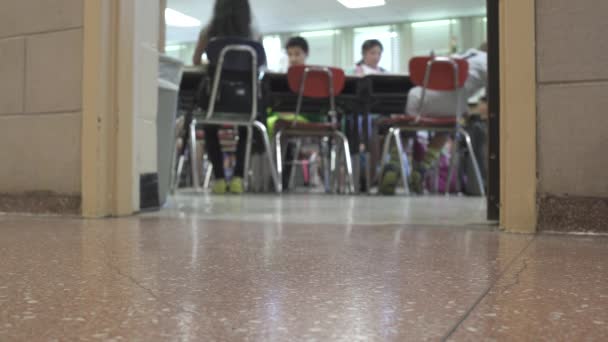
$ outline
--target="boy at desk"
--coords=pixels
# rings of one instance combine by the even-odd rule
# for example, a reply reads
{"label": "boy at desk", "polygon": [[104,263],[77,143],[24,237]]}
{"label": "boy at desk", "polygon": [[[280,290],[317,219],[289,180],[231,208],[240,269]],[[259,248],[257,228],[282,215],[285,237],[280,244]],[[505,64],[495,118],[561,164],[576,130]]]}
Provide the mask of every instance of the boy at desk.
{"label": "boy at desk", "polygon": [[[289,62],[289,66],[305,65],[309,55],[309,46],[307,40],[301,37],[293,37],[288,40],[286,46]],[[299,157],[294,155],[296,147],[294,143],[289,143],[286,150],[286,156],[287,164],[283,174],[283,189],[287,189],[289,185],[289,182],[292,170],[292,163]],[[268,108],[268,114],[267,125],[270,136],[274,136],[274,128],[278,119],[287,120],[294,120],[294,113],[281,113],[273,112],[272,108]],[[301,114],[295,119],[299,122],[319,122],[321,117],[317,114]]]}
{"label": "boy at desk", "polygon": [[[307,40],[301,37],[293,37],[288,40],[286,46],[289,62],[289,67],[300,65],[305,65],[309,54],[309,46]],[[279,113],[273,112],[271,107],[269,110],[269,115],[267,120],[268,132],[272,137],[274,134],[274,126],[279,119],[288,120],[293,120],[295,114],[285,113]],[[301,114],[296,120],[300,122],[309,122],[309,115]]]}

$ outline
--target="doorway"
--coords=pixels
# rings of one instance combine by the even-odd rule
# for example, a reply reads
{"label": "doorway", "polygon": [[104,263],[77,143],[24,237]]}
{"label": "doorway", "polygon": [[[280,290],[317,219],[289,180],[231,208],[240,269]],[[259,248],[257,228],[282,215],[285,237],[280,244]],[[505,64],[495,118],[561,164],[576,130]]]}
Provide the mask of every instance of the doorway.
{"label": "doorway", "polygon": [[[530,91],[530,87],[534,82],[533,73],[518,77],[518,84],[526,83],[527,89],[525,108],[523,104],[508,107],[511,114],[507,117],[502,117],[500,113],[505,113],[505,103],[511,104],[517,93],[522,94],[523,89],[517,89],[513,78],[504,78],[505,73],[504,66],[505,54],[512,55],[506,47],[515,45],[513,32],[530,36],[521,44],[528,52],[517,60],[533,70],[534,58],[534,31],[534,5],[522,0],[512,1],[508,3],[497,0],[487,0],[487,33],[490,41],[489,48],[490,52],[489,69],[490,75],[489,91],[490,105],[490,168],[488,206],[487,218],[494,220],[500,217],[503,226],[507,226],[508,217],[517,217],[517,213],[525,213],[525,219],[513,223],[517,230],[532,230],[535,222],[534,196],[535,198],[534,176],[535,172],[534,155],[525,155],[525,169],[518,174],[504,171],[514,166],[513,160],[521,159],[524,148],[528,150],[535,144],[534,123],[530,118],[534,118],[534,91]],[[515,122],[514,118],[521,119],[519,123],[526,122],[528,128],[525,134],[525,141],[518,144],[502,135],[507,127]],[[509,22],[515,22],[520,14],[526,14],[524,25],[505,25]],[[504,191],[510,181],[511,187],[519,184],[516,191],[509,191],[508,196]],[[108,161],[117,167],[125,164],[113,157]],[[525,181],[518,184],[517,177],[524,177]],[[125,197],[116,192],[115,200]],[[93,179],[92,185],[100,184],[97,179]],[[102,196],[104,201],[108,198],[92,192],[93,196]],[[510,161],[505,163],[505,152]],[[100,166],[107,165],[102,163],[95,166],[98,170]],[[120,188],[126,191],[130,186],[125,186]],[[86,203],[88,196],[82,194]],[[408,43],[400,42],[404,47]],[[348,50],[348,56],[353,52]],[[528,116],[527,122],[523,116]],[[526,198],[522,203],[521,198]],[[94,18],[98,20],[106,19]]]}

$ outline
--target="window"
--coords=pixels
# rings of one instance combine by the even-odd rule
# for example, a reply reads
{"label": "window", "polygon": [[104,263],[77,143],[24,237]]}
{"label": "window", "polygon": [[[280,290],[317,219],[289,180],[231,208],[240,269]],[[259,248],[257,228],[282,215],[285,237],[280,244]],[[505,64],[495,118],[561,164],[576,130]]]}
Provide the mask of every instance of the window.
{"label": "window", "polygon": [[266,53],[267,61],[267,67],[269,71],[279,72],[285,70],[285,53],[283,50],[282,44],[280,36],[276,35],[272,35],[270,36],[265,36],[263,40],[263,45]]}
{"label": "window", "polygon": [[451,52],[451,41],[452,37],[451,30],[451,25],[454,20],[436,20],[438,21],[416,22],[411,24],[413,41],[413,47],[414,55],[427,55],[434,53],[437,55],[449,55]]}
{"label": "window", "polygon": [[399,42],[399,36],[392,26],[376,26],[374,27],[364,27],[354,29],[354,38],[353,42],[354,60],[358,63],[362,57],[362,46],[365,41],[371,39],[377,39],[383,44],[384,50],[380,64],[381,67],[392,72],[398,72],[399,70],[400,49]]}
{"label": "window", "polygon": [[[165,50],[165,54],[169,56],[177,59],[181,61],[187,65],[192,65],[192,60],[196,46],[196,42],[183,42],[185,43],[170,44],[166,45]],[[202,57],[205,59],[205,56]]]}
{"label": "window", "polygon": [[310,53],[307,64],[315,65],[334,66],[336,57],[335,52],[335,41],[340,32],[336,30],[327,30],[323,31],[319,31],[303,32],[299,34],[308,41]]}

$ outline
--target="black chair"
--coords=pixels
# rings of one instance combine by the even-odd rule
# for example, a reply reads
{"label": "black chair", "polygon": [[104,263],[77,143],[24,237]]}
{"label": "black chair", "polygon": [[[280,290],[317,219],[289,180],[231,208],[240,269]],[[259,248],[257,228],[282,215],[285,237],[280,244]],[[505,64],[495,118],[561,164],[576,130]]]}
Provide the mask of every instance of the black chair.
{"label": "black chair", "polygon": [[249,188],[250,161],[254,128],[258,130],[261,136],[267,155],[275,190],[280,193],[282,185],[277,173],[265,124],[257,120],[259,114],[263,114],[264,110],[261,98],[260,89],[261,69],[266,65],[266,56],[263,46],[257,42],[241,38],[222,38],[211,40],[206,50],[207,56],[210,62],[207,75],[201,83],[198,94],[198,105],[200,110],[195,112],[190,127],[190,150],[193,160],[196,160],[196,125],[238,126],[247,128],[247,140],[244,165],[245,169],[244,181],[245,189]]}

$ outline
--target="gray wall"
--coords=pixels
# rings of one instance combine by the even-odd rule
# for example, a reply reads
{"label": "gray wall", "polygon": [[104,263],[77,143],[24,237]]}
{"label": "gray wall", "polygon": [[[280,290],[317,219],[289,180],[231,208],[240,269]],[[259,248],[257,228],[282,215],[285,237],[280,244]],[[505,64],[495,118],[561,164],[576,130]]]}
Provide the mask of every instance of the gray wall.
{"label": "gray wall", "polygon": [[63,194],[80,194],[81,152],[81,104],[83,40],[83,0],[9,0],[1,2],[0,19],[0,161],[0,193],[15,194],[32,191],[51,191]]}
{"label": "gray wall", "polygon": [[608,20],[604,17],[608,11],[608,0],[536,0],[537,12],[538,115],[538,133],[539,191],[541,195],[608,198]]}

